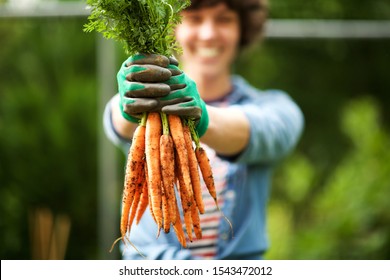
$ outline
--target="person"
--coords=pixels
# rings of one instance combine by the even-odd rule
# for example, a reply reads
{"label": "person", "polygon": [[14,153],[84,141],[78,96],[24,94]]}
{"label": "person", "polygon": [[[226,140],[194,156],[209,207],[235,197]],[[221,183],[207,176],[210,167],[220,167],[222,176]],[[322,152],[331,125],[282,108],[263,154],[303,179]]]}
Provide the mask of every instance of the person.
{"label": "person", "polygon": [[[122,147],[127,154],[141,111],[160,111],[196,119],[196,129],[209,157],[213,172],[221,212],[217,209],[205,186],[202,186],[205,209],[205,214],[200,215],[203,238],[189,243],[187,248],[181,247],[173,230],[156,238],[156,224],[147,210],[139,224],[132,227],[130,239],[143,255],[131,248],[124,249],[124,259],[179,259],[262,259],[269,246],[266,223],[266,210],[270,192],[271,178],[276,165],[294,149],[303,131],[304,117],[298,105],[282,90],[261,90],[252,86],[242,77],[232,72],[232,65],[240,52],[261,39],[267,14],[267,4],[265,0],[192,0],[191,5],[182,11],[182,21],[175,29],[176,40],[182,48],[182,52],[176,56],[181,68],[174,59],[157,55],[137,55],[126,59],[118,73],[119,92],[107,103],[104,115],[104,125],[106,133],[113,143]],[[232,223],[232,229],[224,217]]]}

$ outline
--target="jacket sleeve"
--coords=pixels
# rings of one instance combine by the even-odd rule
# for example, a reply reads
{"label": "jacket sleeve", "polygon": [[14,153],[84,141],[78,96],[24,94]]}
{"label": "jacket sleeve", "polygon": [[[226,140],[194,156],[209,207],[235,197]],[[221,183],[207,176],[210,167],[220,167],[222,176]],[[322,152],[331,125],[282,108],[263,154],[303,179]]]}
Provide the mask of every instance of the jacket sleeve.
{"label": "jacket sleeve", "polygon": [[103,126],[104,132],[108,139],[115,145],[123,150],[126,155],[130,147],[131,140],[123,138],[120,135],[115,129],[113,125],[112,119],[111,104],[115,99],[116,98],[113,98],[106,104],[105,109],[103,115]]}
{"label": "jacket sleeve", "polygon": [[302,133],[304,125],[304,119],[303,114],[297,105],[288,95],[281,91],[275,90],[270,90],[261,94],[255,99],[250,102],[238,105],[232,105],[232,107],[242,110],[247,117],[250,123],[250,138],[247,146],[236,159],[235,161],[249,163],[271,163],[279,160],[288,154],[296,145]]}

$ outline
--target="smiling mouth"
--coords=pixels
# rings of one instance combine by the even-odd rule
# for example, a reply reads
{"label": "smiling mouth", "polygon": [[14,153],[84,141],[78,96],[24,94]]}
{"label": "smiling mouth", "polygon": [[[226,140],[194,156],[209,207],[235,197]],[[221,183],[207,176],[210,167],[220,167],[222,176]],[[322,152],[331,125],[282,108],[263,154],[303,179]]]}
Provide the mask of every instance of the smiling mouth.
{"label": "smiling mouth", "polygon": [[207,58],[211,58],[216,57],[219,53],[219,52],[218,48],[212,48],[200,47],[199,49],[198,47],[197,53],[202,57]]}

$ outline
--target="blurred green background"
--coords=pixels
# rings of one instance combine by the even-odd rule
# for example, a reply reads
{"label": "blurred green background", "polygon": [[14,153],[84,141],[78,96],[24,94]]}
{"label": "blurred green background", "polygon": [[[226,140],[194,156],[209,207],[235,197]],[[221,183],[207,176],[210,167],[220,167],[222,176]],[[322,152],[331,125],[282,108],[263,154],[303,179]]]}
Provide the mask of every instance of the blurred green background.
{"label": "blurred green background", "polygon": [[[390,103],[389,89],[390,37],[370,39],[322,38],[269,38],[240,57],[235,67],[235,71],[260,88],[277,88],[287,91],[302,108],[306,121],[305,131],[297,148],[276,170],[269,207],[269,222],[271,247],[266,257],[270,259],[390,259]],[[82,30],[87,16],[71,17],[0,17],[0,199],[0,259],[19,259],[48,258],[47,247],[56,258],[83,259],[121,258],[117,250],[110,254],[100,242],[101,204],[104,199],[99,198],[99,178],[102,171],[99,136],[102,132],[101,107],[105,100],[99,99],[98,34],[85,34]],[[271,0],[270,19],[303,19],[390,20],[390,2],[386,0],[367,1],[359,0],[317,0],[313,1],[293,0]],[[112,189],[112,200],[120,201],[124,156],[118,149],[111,147],[117,159],[111,167],[117,173],[118,181]],[[124,57],[122,46],[114,45],[115,64],[118,69]],[[49,244],[43,243],[42,236],[55,236],[56,240]],[[104,78],[115,84],[115,74]],[[115,228],[113,236],[108,236],[113,240],[120,235]],[[119,215],[119,209],[112,210]]]}

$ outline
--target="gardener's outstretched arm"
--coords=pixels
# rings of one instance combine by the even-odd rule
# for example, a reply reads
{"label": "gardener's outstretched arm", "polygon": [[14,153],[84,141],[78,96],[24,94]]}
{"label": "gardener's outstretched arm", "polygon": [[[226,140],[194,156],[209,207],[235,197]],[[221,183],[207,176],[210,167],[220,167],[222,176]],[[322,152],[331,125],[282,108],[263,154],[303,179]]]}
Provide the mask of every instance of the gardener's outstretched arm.
{"label": "gardener's outstretched arm", "polygon": [[230,156],[238,154],[245,148],[248,143],[250,135],[250,124],[247,118],[243,112],[230,107],[224,108],[219,108],[211,106],[207,106],[206,105],[209,117],[209,122],[208,129],[200,140],[215,150],[219,155]]}
{"label": "gardener's outstretched arm", "polygon": [[131,122],[125,118],[123,117],[122,112],[119,105],[118,107],[118,105],[120,101],[120,97],[117,93],[111,100],[109,104],[108,104],[111,115],[111,120],[113,128],[118,135],[119,136],[124,139],[131,141],[133,134],[135,130],[138,125],[136,122]]}
{"label": "gardener's outstretched arm", "polygon": [[117,75],[119,94],[113,97],[109,106],[110,122],[111,128],[106,125],[106,131],[111,129],[112,140],[118,144],[114,137],[130,142],[135,129],[144,111],[160,111],[170,114],[174,114],[195,120],[197,132],[204,142],[222,155],[228,156],[236,154],[242,150],[248,142],[249,134],[249,123],[246,117],[241,111],[227,108],[217,108],[206,106],[205,102],[200,98],[196,85],[188,76],[177,67],[177,61],[158,55],[136,55],[128,58],[122,65]]}

